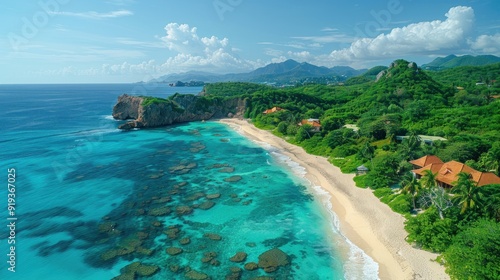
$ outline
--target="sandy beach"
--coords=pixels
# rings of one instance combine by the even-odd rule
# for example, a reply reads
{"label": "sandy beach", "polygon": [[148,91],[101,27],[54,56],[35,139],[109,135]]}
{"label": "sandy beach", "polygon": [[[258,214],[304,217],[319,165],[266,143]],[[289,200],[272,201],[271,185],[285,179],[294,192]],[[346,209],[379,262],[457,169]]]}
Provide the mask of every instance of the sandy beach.
{"label": "sandy beach", "polygon": [[331,204],[340,221],[341,233],[379,264],[379,278],[403,280],[408,279],[449,279],[445,272],[444,267],[433,261],[438,255],[414,248],[404,240],[408,233],[404,229],[404,217],[394,212],[386,205],[378,200],[369,189],[363,189],[356,187],[353,180],[354,174],[343,174],[339,169],[328,162],[326,158],[307,154],[302,148],[289,143],[267,131],[258,129],[252,124],[244,120],[234,119],[223,119],[219,122],[229,125],[250,139],[268,144],[276,148],[306,169],[306,178],[316,185],[321,187],[331,195]]}

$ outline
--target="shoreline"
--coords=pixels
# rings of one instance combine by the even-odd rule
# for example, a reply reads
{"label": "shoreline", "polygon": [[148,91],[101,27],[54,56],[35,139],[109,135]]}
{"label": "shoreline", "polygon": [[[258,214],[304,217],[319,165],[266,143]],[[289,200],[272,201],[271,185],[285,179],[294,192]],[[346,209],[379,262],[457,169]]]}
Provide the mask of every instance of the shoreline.
{"label": "shoreline", "polygon": [[354,174],[343,174],[339,168],[329,163],[325,157],[311,155],[305,152],[302,147],[291,144],[267,131],[259,129],[245,120],[231,119],[222,119],[217,121],[240,131],[247,138],[268,144],[276,148],[284,155],[304,168],[306,172],[305,178],[315,185],[319,187],[330,195],[331,210],[337,215],[340,225],[341,234],[374,260],[379,265],[378,278],[383,279],[449,279],[444,267],[433,261],[439,255],[422,250],[414,248],[404,240],[408,233],[404,229],[405,218],[399,214],[394,212],[385,204],[381,202],[373,195],[371,190],[356,187],[353,180]]}

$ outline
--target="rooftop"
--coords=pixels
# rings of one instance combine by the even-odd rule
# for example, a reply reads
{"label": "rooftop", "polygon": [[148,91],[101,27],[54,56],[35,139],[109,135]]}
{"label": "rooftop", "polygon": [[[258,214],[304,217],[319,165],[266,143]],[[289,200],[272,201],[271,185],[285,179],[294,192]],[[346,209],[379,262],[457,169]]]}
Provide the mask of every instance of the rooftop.
{"label": "rooftop", "polygon": [[424,167],[430,164],[443,163],[443,161],[438,157],[434,155],[427,155],[425,156],[415,160],[410,161],[411,164],[421,167]]}
{"label": "rooftop", "polygon": [[[409,162],[417,166],[421,166],[421,168],[413,170],[414,173],[423,176],[425,170],[431,170],[432,173],[436,174],[436,181],[452,186],[455,185],[458,179],[458,173],[463,172],[470,174],[472,180],[476,183],[478,187],[491,184],[500,184],[500,177],[490,172],[480,172],[465,164],[455,161],[451,161],[444,163],[437,157],[429,155]],[[427,164],[422,167],[421,164]]]}

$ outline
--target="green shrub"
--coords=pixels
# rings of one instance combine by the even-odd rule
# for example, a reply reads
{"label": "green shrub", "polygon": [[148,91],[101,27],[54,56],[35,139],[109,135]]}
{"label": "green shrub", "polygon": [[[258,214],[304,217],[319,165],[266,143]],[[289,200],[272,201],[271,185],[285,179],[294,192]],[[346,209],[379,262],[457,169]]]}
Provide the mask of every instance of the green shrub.
{"label": "green shrub", "polygon": [[446,272],[450,275],[452,279],[485,279],[487,280],[500,279],[500,224],[489,220],[481,220],[469,226],[464,230],[456,235],[451,246],[444,252],[443,256],[445,260]]}
{"label": "green shrub", "polygon": [[393,193],[391,188],[385,187],[383,188],[381,188],[377,189],[373,192],[376,197],[380,199],[384,198],[383,197],[391,195]]}
{"label": "green shrub", "polygon": [[405,223],[405,228],[409,234],[406,240],[411,243],[416,243],[416,245],[428,250],[436,252],[443,252],[449,247],[452,242],[452,239],[457,230],[457,225],[449,218],[440,219],[437,209],[433,206],[426,210],[425,212],[414,217],[409,218]]}
{"label": "green shrub", "polygon": [[366,175],[360,175],[353,178],[353,179],[357,187],[363,188],[367,188],[366,181]]}
{"label": "green shrub", "polygon": [[173,103],[170,100],[162,98],[155,97],[151,97],[147,96],[149,97],[143,97],[143,100],[141,104],[143,106],[148,106],[154,104],[160,104],[162,103],[169,104]]}
{"label": "green shrub", "polygon": [[405,214],[410,213],[411,209],[411,195],[407,195],[399,194],[394,197],[388,204],[391,209],[396,212],[401,214]]}

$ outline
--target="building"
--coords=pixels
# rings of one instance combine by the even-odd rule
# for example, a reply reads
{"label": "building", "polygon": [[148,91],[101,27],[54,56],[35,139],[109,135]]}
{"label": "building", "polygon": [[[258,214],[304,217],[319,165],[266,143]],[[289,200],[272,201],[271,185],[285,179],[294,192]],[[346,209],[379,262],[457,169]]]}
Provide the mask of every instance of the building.
{"label": "building", "polygon": [[317,132],[319,132],[321,128],[320,120],[318,119],[304,119],[298,124],[299,126],[306,125],[311,125],[313,127],[312,131]]}
{"label": "building", "polygon": [[[471,178],[476,184],[479,187],[491,184],[500,184],[500,177],[490,172],[481,172],[476,170],[471,167],[456,161],[452,161],[444,163],[436,156],[425,156],[416,160],[410,161],[416,168],[412,171],[418,179],[425,175],[425,170],[429,170],[436,175],[436,180],[439,186],[446,188],[452,188],[457,182],[459,173],[464,172],[470,174]],[[420,166],[424,164],[427,165]]]}
{"label": "building", "polygon": [[265,110],[263,113],[264,114],[270,114],[278,111],[285,110],[279,107],[273,107],[273,108]]}
{"label": "building", "polygon": [[440,158],[434,155],[428,155],[421,158],[414,160],[410,161],[410,162],[413,166],[416,169],[424,167],[429,165],[430,164],[442,164],[443,162]]}
{"label": "building", "polygon": [[366,166],[362,165],[358,167],[357,168],[356,175],[362,175],[367,174],[369,170]]}
{"label": "building", "polygon": [[[426,143],[424,144],[432,145],[434,141],[447,141],[447,139],[442,137],[437,136],[419,135],[418,136],[422,142]],[[401,142],[405,139],[407,139],[411,136],[397,136],[395,137],[397,141]]]}

